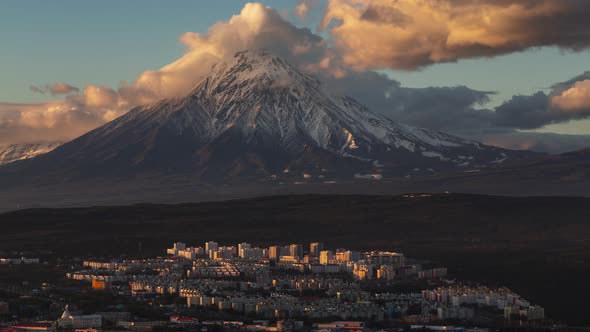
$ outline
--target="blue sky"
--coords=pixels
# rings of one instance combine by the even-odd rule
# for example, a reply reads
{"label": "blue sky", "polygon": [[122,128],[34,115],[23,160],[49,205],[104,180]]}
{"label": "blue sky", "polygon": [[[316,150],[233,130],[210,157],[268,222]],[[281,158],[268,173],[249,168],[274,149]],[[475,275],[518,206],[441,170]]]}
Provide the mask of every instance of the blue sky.
{"label": "blue sky", "polygon": [[[80,86],[88,82],[98,85],[107,85],[117,86],[120,80],[132,80],[139,73],[145,70],[158,68],[178,58],[183,52],[183,47],[178,41],[178,36],[187,31],[204,32],[217,21],[227,19],[240,11],[246,1],[165,1],[143,0],[109,1],[86,1],[64,0],[59,2],[38,0],[10,0],[2,3],[0,13],[0,42],[2,49],[0,56],[0,100],[22,102],[41,100],[44,96],[31,93],[28,88],[32,84],[41,85],[58,81]],[[271,1],[277,5],[293,5],[293,1]]]}
{"label": "blue sky", "polygon": [[[157,69],[173,61],[183,54],[184,49],[177,38],[186,31],[205,32],[214,22],[223,21],[240,12],[246,1],[229,0],[205,1],[178,0],[174,1],[130,0],[78,1],[8,0],[1,3],[0,18],[0,101],[26,103],[47,100],[52,96],[32,93],[28,86],[62,82],[82,87],[87,83],[117,87],[121,80],[133,81],[137,74],[148,69]],[[414,87],[466,85],[473,89],[498,92],[489,106],[495,106],[517,94],[529,94],[548,88],[555,83],[565,81],[590,69],[590,51],[575,53],[561,51],[555,48],[543,48],[503,56],[473,60],[462,60],[456,63],[433,65],[416,72],[384,71],[391,77],[401,82],[403,86]],[[584,120],[572,124],[564,124],[550,127],[552,132],[582,134],[590,133],[590,124]],[[279,10],[293,9],[297,3],[293,0],[263,1]],[[305,23],[315,32],[322,9],[321,5]],[[300,27],[305,24],[292,16],[292,21]]]}

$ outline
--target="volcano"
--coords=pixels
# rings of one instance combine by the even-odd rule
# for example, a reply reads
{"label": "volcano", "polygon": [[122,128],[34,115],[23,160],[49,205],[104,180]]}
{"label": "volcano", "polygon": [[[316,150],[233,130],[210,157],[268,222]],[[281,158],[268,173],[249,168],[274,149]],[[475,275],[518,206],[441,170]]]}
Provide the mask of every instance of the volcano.
{"label": "volcano", "polygon": [[371,111],[350,97],[333,95],[318,79],[302,71],[282,58],[261,50],[239,52],[229,61],[217,64],[185,97],[165,99],[153,104],[134,108],[124,115],[80,137],[38,157],[4,166],[0,173],[18,174],[19,178],[56,179],[67,181],[97,177],[128,177],[182,174],[204,182],[259,181],[333,181],[337,179],[379,179],[397,177],[427,176],[454,170],[480,169],[523,157],[529,154],[489,146],[443,133],[400,124],[385,116]]}

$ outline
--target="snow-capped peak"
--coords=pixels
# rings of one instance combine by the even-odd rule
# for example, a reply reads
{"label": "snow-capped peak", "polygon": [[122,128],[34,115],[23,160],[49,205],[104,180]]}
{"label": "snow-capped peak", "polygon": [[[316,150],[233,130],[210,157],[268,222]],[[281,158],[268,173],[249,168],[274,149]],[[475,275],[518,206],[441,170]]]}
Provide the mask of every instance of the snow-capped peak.
{"label": "snow-capped peak", "polygon": [[274,55],[264,50],[258,50],[254,51],[245,51],[236,53],[230,61],[220,63],[214,66],[208,76],[198,85],[194,91],[198,93],[204,90],[213,93],[224,90],[234,90],[238,89],[242,91],[255,89],[258,92],[262,90],[273,89],[287,89],[297,87],[305,87],[315,89],[320,88],[320,82],[315,78],[298,70],[296,67],[282,58]]}
{"label": "snow-capped peak", "polygon": [[256,140],[280,146],[291,152],[300,151],[309,144],[342,156],[370,160],[367,155],[379,151],[401,150],[428,158],[436,158],[446,162],[454,161],[451,150],[464,147],[477,151],[478,143],[441,133],[399,124],[382,115],[372,112],[352,98],[331,95],[322,88],[319,79],[301,71],[284,59],[263,50],[237,52],[230,61],[215,64],[208,76],[200,82],[186,98],[163,101],[149,107],[140,109],[137,113],[152,114],[164,112],[167,124],[180,134],[188,130],[200,135],[200,141],[211,142],[229,132],[239,132],[246,142]]}
{"label": "snow-capped peak", "polygon": [[[91,160],[108,170],[111,162],[116,173],[125,169],[122,164],[128,163],[131,170],[156,168],[189,170],[202,176],[212,172],[219,177],[240,174],[283,174],[287,168],[294,174],[300,169],[313,176],[314,172],[335,172],[355,178],[369,173],[373,179],[389,174],[404,175],[416,169],[427,170],[430,174],[440,170],[462,167],[478,167],[499,159],[506,151],[438,132],[431,131],[397,123],[385,116],[371,111],[350,97],[330,95],[321,85],[318,79],[302,71],[284,59],[264,51],[246,51],[236,53],[232,60],[215,65],[209,74],[186,97],[163,100],[152,105],[140,107],[56,150],[49,159],[82,160],[85,165],[93,164]],[[321,173],[324,179],[329,174]]]}

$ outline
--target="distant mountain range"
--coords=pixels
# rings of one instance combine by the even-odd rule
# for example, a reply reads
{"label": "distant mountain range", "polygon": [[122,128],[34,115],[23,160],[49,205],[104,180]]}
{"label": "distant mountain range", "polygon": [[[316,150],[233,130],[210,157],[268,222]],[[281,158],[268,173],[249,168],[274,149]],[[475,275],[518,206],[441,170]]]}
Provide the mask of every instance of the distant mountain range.
{"label": "distant mountain range", "polygon": [[557,155],[550,155],[513,162],[508,162],[500,167],[489,168],[476,172],[470,172],[458,174],[453,174],[441,177],[440,182],[448,183],[456,191],[474,191],[468,189],[479,187],[483,189],[480,193],[494,193],[515,195],[543,195],[548,196],[557,195],[580,196],[590,196],[590,149],[586,149]]}
{"label": "distant mountain range", "polygon": [[163,100],[154,104],[133,109],[125,115],[35,159],[13,165],[16,172],[63,181],[99,177],[135,177],[141,174],[186,174],[205,182],[252,181],[335,181],[341,179],[375,179],[431,175],[458,169],[479,169],[530,157],[533,153],[500,149],[446,134],[397,123],[386,117],[372,112],[352,98],[330,95],[317,79],[301,71],[283,59],[263,51],[244,51],[236,54],[232,61],[215,65],[209,74],[186,97]]}

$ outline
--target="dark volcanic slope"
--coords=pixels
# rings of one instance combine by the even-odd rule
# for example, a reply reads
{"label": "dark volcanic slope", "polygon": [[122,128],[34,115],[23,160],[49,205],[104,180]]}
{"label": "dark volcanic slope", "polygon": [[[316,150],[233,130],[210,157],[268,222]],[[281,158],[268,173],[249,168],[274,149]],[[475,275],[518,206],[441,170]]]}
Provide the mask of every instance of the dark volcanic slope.
{"label": "dark volcanic slope", "polygon": [[126,114],[38,158],[0,168],[0,186],[31,184],[54,184],[64,182],[78,182],[92,178],[101,178],[95,182],[120,178],[131,179],[140,176],[159,176],[180,175],[193,178],[205,183],[256,182],[306,181],[351,180],[358,178],[403,177],[407,175],[432,175],[448,171],[495,166],[507,161],[534,158],[535,153],[501,149],[439,132],[404,125],[371,111],[351,98],[333,95],[315,78],[303,72],[283,59],[263,51],[238,52],[229,62],[220,63],[188,94],[179,98],[165,99],[153,104],[134,108]]}
{"label": "dark volcanic slope", "polygon": [[41,209],[18,211],[0,215],[0,250],[51,249],[66,255],[137,253],[140,241],[145,254],[161,254],[168,244],[179,240],[194,244],[214,239],[226,244],[246,240],[259,244],[322,241],[333,247],[400,249],[412,257],[436,259],[448,265],[452,272],[467,278],[506,285],[535,302],[542,304],[553,317],[577,322],[587,319],[586,294],[590,294],[590,286],[586,280],[590,267],[590,198],[517,198],[463,195],[437,195],[428,198],[405,198],[398,196],[290,196],[211,203],[175,205],[139,205],[123,207],[101,207],[70,209]]}
{"label": "dark volcanic slope", "polygon": [[525,161],[509,162],[499,167],[483,169],[477,172],[473,171],[446,175],[438,178],[425,179],[423,183],[431,190],[446,187],[450,190],[455,192],[488,193],[508,195],[553,195],[590,196],[590,149],[586,149],[562,154],[542,157]]}

